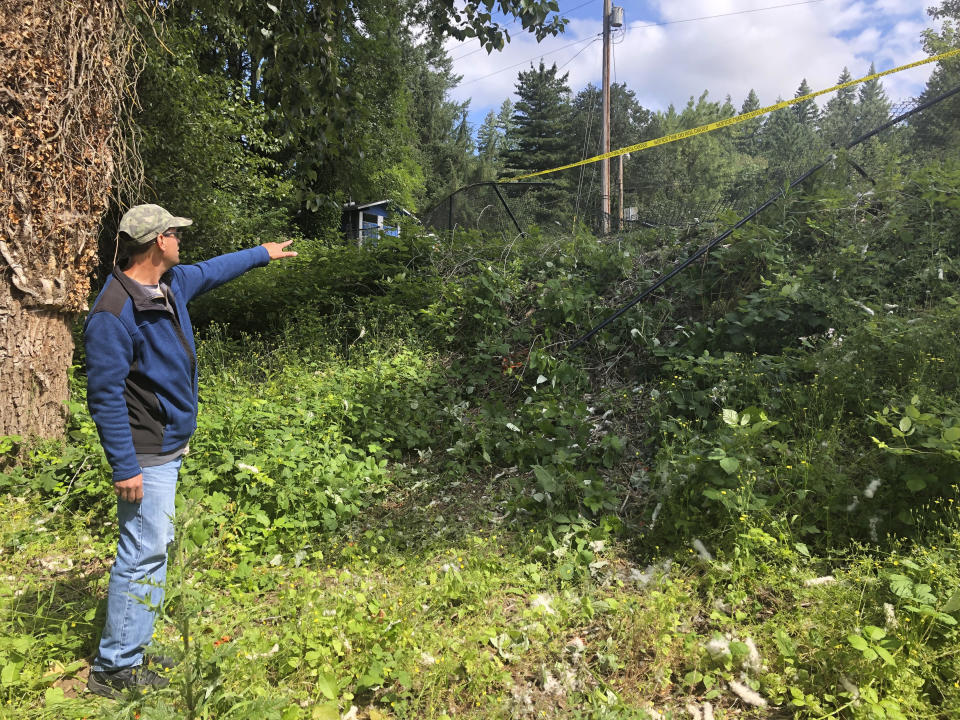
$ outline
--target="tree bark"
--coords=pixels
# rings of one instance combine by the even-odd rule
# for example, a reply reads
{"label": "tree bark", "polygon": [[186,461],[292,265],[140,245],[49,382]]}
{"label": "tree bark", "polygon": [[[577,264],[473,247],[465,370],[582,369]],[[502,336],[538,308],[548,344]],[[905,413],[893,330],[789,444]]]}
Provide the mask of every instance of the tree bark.
{"label": "tree bark", "polygon": [[61,433],[66,419],[66,404],[68,397],[68,376],[66,370],[70,365],[74,346],[71,331],[73,315],[42,308],[25,307],[18,295],[22,295],[11,283],[9,270],[0,273],[0,399],[0,435],[13,435],[51,437]]}
{"label": "tree bark", "polygon": [[127,93],[125,68],[129,54],[122,0],[0,0],[0,435],[52,437],[62,434],[67,416],[68,376],[73,350],[71,323],[87,307],[91,273],[96,265],[99,222],[106,209],[114,173],[121,101]]}

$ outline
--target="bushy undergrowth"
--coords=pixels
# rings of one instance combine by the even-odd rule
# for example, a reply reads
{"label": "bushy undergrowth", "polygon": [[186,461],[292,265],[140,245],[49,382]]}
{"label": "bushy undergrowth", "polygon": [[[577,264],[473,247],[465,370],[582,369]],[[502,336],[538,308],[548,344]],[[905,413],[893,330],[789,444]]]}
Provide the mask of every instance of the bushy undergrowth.
{"label": "bushy undergrowth", "polygon": [[[356,705],[373,717],[647,717],[655,707],[732,715],[878,718],[948,717],[960,711],[956,616],[960,610],[956,473],[960,456],[957,236],[959,169],[943,164],[883,182],[867,194],[827,183],[792,197],[574,353],[564,347],[696,246],[709,232],[652,231],[601,241],[585,235],[499,239],[458,232],[452,239],[407,234],[364,249],[305,240],[299,261],[251,273],[203,300],[194,311],[202,330],[200,426],[181,474],[181,557],[163,637],[188,661],[177,692],[130,706],[148,717],[334,717]],[[107,470],[82,402],[82,367],[77,369],[69,439],[40,445],[5,438],[0,484],[19,519],[4,537],[5,568],[12,553],[49,552],[49,540],[15,508],[19,496],[69,538],[84,533],[109,553]],[[43,699],[62,710],[54,683],[77,669],[55,658],[90,653],[98,604],[88,597],[46,612],[38,594],[28,602],[3,591],[18,620],[1,642],[2,691],[42,713]],[[85,642],[71,641],[70,621],[88,628]],[[63,620],[57,633],[36,618],[45,613]],[[247,688],[226,674],[259,679]]]}

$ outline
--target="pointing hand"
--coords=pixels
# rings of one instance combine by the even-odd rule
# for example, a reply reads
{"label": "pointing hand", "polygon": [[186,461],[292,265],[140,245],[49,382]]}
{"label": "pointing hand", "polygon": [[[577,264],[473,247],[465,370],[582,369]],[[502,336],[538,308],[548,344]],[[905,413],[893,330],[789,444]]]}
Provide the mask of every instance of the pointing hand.
{"label": "pointing hand", "polygon": [[291,244],[294,240],[288,240],[280,243],[272,242],[263,243],[262,247],[266,248],[269,254],[270,259],[273,260],[290,257],[296,257],[299,253],[292,251],[286,251],[285,248]]}

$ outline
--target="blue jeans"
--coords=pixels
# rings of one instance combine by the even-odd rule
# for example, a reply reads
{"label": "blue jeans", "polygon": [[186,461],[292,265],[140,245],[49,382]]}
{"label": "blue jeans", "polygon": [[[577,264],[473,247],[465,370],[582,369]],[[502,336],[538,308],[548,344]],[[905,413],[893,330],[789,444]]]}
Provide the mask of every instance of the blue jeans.
{"label": "blue jeans", "polygon": [[106,620],[97,656],[93,664],[94,671],[110,671],[142,664],[144,648],[151,642],[156,617],[163,601],[167,567],[167,550],[174,537],[173,523],[177,477],[182,457],[160,466],[143,468],[143,500],[137,503],[117,499],[117,511],[119,534],[117,554],[110,576]]}

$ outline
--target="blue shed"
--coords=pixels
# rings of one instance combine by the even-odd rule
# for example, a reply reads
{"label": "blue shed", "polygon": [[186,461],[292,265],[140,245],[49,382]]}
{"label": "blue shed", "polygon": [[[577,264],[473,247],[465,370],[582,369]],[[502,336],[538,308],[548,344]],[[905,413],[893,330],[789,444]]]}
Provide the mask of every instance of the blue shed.
{"label": "blue shed", "polygon": [[342,231],[345,237],[351,240],[355,240],[359,246],[363,245],[364,241],[375,240],[382,235],[399,237],[400,233],[399,224],[387,225],[387,219],[398,214],[413,217],[411,213],[402,208],[396,207],[390,198],[378,201],[362,204],[354,202],[347,203],[342,206]]}

